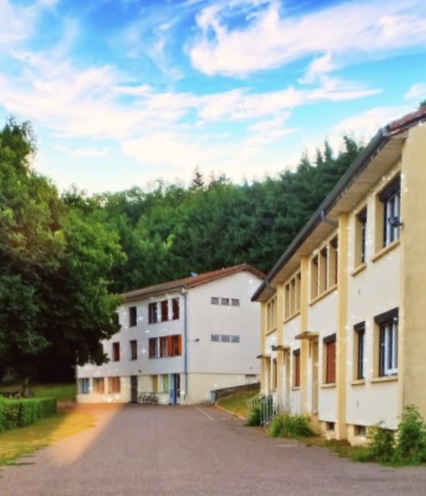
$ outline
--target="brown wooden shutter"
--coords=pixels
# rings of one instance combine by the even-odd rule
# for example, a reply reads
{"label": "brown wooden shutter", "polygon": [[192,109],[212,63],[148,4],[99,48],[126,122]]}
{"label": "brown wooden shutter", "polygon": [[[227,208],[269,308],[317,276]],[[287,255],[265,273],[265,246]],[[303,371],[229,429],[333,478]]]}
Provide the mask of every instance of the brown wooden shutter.
{"label": "brown wooden shutter", "polygon": [[174,356],[173,343],[173,341],[172,336],[167,336],[167,342],[168,352],[168,356]]}
{"label": "brown wooden shutter", "polygon": [[172,301],[173,320],[178,320],[180,317],[179,298],[174,298]]}
{"label": "brown wooden shutter", "polygon": [[182,335],[178,335],[177,337],[176,335],[177,340],[177,344],[178,356],[181,356],[182,354]]}
{"label": "brown wooden shutter", "polygon": [[166,321],[169,320],[168,315],[168,300],[165,300],[161,301],[161,319],[162,321]]}
{"label": "brown wooden shutter", "polygon": [[326,371],[326,383],[332,383],[336,382],[336,342],[334,341],[326,344],[326,350],[327,356]]}

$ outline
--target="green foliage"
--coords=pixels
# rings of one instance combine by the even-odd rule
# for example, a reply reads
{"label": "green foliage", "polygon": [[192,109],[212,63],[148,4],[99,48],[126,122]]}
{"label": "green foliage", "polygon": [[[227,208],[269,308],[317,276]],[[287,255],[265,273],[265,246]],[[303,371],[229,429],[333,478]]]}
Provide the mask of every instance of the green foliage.
{"label": "green foliage", "polygon": [[309,421],[306,416],[300,415],[281,414],[275,417],[272,421],[269,431],[269,435],[272,437],[281,437],[298,438],[315,436],[309,425]]}
{"label": "green foliage", "polygon": [[261,407],[259,406],[255,406],[249,413],[245,426],[257,426],[261,425]]}
{"label": "green foliage", "polygon": [[382,422],[367,431],[367,436],[369,440],[369,445],[366,456],[366,459],[370,458],[381,463],[390,463],[394,456],[394,448],[395,444],[394,433],[393,431],[384,427]]}
{"label": "green foliage", "polygon": [[397,444],[394,457],[396,461],[407,462],[415,464],[426,462],[426,425],[420,413],[416,407],[411,405],[405,408],[398,426],[397,433]]}
{"label": "green foliage", "polygon": [[33,424],[43,418],[56,414],[56,400],[51,398],[41,398],[39,399],[0,399],[0,432],[27,426]]}

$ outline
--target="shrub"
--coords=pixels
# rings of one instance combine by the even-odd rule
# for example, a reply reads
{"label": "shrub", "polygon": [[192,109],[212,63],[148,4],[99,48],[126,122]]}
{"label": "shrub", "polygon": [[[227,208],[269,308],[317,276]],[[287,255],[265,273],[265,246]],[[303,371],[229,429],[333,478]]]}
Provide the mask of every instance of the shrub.
{"label": "shrub", "polygon": [[308,417],[301,415],[282,414],[275,417],[272,421],[269,431],[269,435],[272,437],[283,437],[298,438],[315,436],[309,425]]}
{"label": "shrub", "polygon": [[247,419],[246,425],[249,426],[257,426],[261,425],[261,407],[259,406],[255,406],[250,412]]}
{"label": "shrub", "polygon": [[415,406],[407,406],[404,410],[397,431],[397,445],[395,451],[395,462],[406,462],[416,464],[423,462],[426,462],[426,427],[423,418],[418,410]]}
{"label": "shrub", "polygon": [[370,442],[369,446],[370,458],[382,463],[390,463],[394,457],[394,435],[393,431],[384,427],[382,421],[379,424],[369,429],[367,435]]}
{"label": "shrub", "polygon": [[41,419],[52,415],[56,413],[56,400],[51,398],[38,398],[36,399],[20,399],[16,400],[10,399],[4,399],[0,400],[0,432],[30,425]]}

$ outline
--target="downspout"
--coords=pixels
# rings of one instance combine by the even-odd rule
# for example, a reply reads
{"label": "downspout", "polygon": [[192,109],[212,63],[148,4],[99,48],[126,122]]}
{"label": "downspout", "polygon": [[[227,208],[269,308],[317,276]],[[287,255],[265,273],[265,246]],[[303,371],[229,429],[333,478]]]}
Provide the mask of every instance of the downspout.
{"label": "downspout", "polygon": [[185,392],[185,396],[186,404],[188,404],[188,346],[188,330],[187,307],[187,292],[185,288],[181,288],[180,293],[184,299],[184,376]]}

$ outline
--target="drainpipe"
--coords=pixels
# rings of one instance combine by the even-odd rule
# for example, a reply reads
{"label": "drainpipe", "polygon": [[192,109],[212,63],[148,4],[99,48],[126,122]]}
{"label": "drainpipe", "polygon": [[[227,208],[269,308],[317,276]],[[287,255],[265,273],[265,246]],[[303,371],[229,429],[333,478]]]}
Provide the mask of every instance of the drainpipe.
{"label": "drainpipe", "polygon": [[185,400],[188,405],[188,329],[187,306],[187,291],[185,288],[181,288],[180,293],[184,299],[184,373],[185,395]]}

